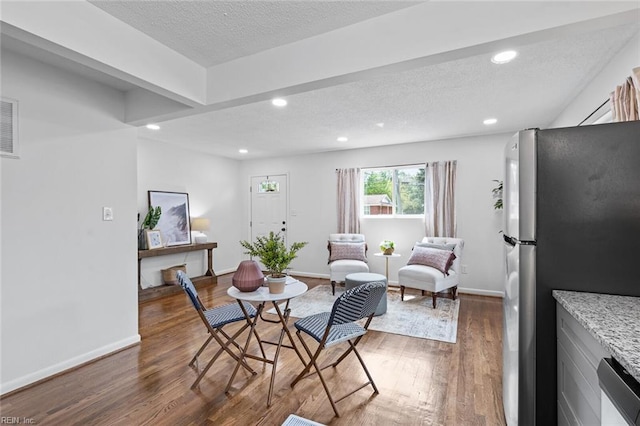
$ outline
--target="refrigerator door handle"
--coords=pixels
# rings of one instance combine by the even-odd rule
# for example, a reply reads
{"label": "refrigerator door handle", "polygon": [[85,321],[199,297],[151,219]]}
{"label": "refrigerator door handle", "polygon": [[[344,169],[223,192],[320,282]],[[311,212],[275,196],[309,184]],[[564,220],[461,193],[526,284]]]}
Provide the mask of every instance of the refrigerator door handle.
{"label": "refrigerator door handle", "polygon": [[505,243],[513,247],[518,243],[518,240],[516,238],[505,235],[503,235],[503,239]]}

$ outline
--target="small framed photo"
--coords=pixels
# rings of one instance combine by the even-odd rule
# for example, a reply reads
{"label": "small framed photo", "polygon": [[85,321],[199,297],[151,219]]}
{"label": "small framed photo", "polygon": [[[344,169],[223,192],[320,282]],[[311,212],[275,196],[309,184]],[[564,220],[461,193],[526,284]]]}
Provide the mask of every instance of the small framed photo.
{"label": "small framed photo", "polygon": [[145,235],[148,249],[155,249],[162,248],[163,246],[161,234],[160,230],[145,230]]}

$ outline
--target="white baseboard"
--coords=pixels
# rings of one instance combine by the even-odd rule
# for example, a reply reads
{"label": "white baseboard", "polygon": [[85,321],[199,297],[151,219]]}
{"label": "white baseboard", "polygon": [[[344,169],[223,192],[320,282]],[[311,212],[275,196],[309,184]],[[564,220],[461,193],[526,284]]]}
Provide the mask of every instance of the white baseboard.
{"label": "white baseboard", "polygon": [[139,343],[142,338],[137,334],[127,338],[96,349],[48,367],[42,369],[10,381],[9,382],[0,384],[0,395],[10,392],[54,375],[63,372],[72,368],[118,351],[126,347]]}
{"label": "white baseboard", "polygon": [[230,273],[236,272],[237,268],[228,268],[230,269],[219,270],[215,271],[216,276],[223,275]]}
{"label": "white baseboard", "polygon": [[328,279],[330,278],[330,275],[328,274],[315,273],[299,271],[289,271],[289,274],[297,276],[313,278]]}
{"label": "white baseboard", "polygon": [[458,287],[458,293],[461,293],[477,295],[488,296],[495,297],[504,298],[504,292],[502,291],[487,290],[481,289],[468,288],[464,288]]}

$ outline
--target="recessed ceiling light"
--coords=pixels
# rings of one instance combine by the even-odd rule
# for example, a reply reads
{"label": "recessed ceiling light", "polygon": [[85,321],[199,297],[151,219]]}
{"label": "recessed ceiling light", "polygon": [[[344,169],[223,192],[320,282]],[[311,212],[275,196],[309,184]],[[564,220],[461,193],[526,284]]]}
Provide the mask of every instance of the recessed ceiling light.
{"label": "recessed ceiling light", "polygon": [[241,154],[247,154],[248,152],[248,150],[246,149],[239,149],[238,153],[239,152]]}
{"label": "recessed ceiling light", "polygon": [[497,123],[497,119],[495,118],[488,118],[483,121],[483,124],[488,125],[492,125]]}
{"label": "recessed ceiling light", "polygon": [[499,53],[495,55],[491,58],[491,61],[496,64],[505,64],[511,61],[517,56],[517,52],[512,50],[508,50],[510,51],[504,51]]}
{"label": "recessed ceiling light", "polygon": [[337,140],[339,142],[347,142],[348,140],[348,138],[344,136],[340,136],[342,137],[338,137]]}
{"label": "recessed ceiling light", "polygon": [[276,98],[272,100],[272,105],[280,107],[283,107],[287,105],[287,101],[284,99],[280,98]]}
{"label": "recessed ceiling light", "polygon": [[147,124],[146,127],[147,129],[154,130],[159,130],[160,128],[160,126],[156,124]]}
{"label": "recessed ceiling light", "polygon": [[378,122],[380,123],[376,123],[376,127],[377,126],[381,128],[385,127],[384,126],[384,123],[382,122]]}

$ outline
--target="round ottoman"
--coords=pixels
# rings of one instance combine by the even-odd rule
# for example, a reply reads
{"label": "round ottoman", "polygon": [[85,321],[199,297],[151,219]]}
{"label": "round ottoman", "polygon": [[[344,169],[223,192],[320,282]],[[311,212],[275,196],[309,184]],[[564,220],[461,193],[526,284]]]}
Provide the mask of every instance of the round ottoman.
{"label": "round ottoman", "polygon": [[[345,276],[345,291],[346,291],[360,285],[372,282],[385,282],[385,289],[388,286],[387,279],[384,275],[373,273],[352,273]],[[377,308],[375,312],[374,316],[378,316],[386,313],[387,307],[387,294],[385,290],[385,293],[381,299]]]}

